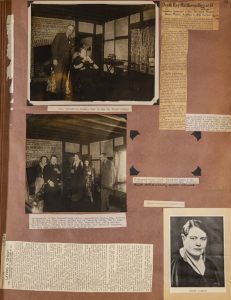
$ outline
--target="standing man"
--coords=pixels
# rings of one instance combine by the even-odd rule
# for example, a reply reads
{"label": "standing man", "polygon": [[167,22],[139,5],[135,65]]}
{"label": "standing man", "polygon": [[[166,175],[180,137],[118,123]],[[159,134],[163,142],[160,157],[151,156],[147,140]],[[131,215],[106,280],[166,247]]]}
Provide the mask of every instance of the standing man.
{"label": "standing man", "polygon": [[44,181],[46,185],[45,187],[44,204],[44,211],[48,212],[61,211],[62,207],[61,202],[61,171],[60,167],[57,162],[57,156],[55,155],[51,155],[49,164],[45,166],[43,174],[44,177]]}
{"label": "standing man", "polygon": [[66,84],[68,72],[70,68],[71,58],[71,53],[73,46],[73,40],[72,38],[74,33],[74,29],[75,29],[73,25],[69,25],[67,28],[65,33],[57,33],[52,43],[51,50],[52,48],[52,61],[54,68],[55,77],[56,83],[56,91],[58,99],[59,100],[64,99],[65,95]]}
{"label": "standing man", "polygon": [[109,197],[114,187],[115,181],[115,169],[112,161],[111,161],[107,158],[106,153],[102,153],[100,156],[101,164],[101,211],[108,211],[109,209]]}

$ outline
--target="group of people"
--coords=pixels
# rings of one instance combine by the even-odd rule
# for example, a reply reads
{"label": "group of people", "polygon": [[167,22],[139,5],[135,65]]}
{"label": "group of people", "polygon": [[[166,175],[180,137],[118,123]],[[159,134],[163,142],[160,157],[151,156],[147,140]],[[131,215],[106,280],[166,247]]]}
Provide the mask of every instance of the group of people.
{"label": "group of people", "polygon": [[[62,195],[63,184],[62,171],[56,155],[51,155],[50,161],[47,156],[42,156],[40,159],[36,169],[35,190],[35,199],[37,199],[37,205],[43,201],[40,211],[49,212],[61,212],[63,209],[63,204],[67,195]],[[83,162],[77,152],[73,156],[72,162],[69,168],[70,188],[71,201],[80,203],[86,201],[84,202],[94,203],[94,196],[95,174],[94,169],[87,158]],[[115,185],[115,170],[113,162],[108,159],[106,154],[102,153],[100,156],[101,164],[101,173],[99,187],[98,187],[101,197],[101,211],[105,211],[109,210],[109,198]]]}
{"label": "group of people", "polygon": [[67,94],[72,94],[73,100],[85,100],[85,97],[91,97],[97,90],[100,85],[100,76],[98,72],[99,68],[94,62],[88,54],[88,46],[84,44],[75,45],[73,37],[75,29],[74,25],[69,25],[67,28],[65,33],[57,33],[52,43],[51,49],[52,51],[52,75],[54,75],[54,86],[52,89],[47,87],[47,91],[55,93],[56,100],[64,100]]}
{"label": "group of people", "polygon": [[[56,154],[51,156],[49,161],[47,156],[42,156],[39,161],[36,172],[35,187],[35,195],[43,194],[41,198],[44,200],[43,211],[47,212],[58,211],[62,211],[63,207],[62,190],[62,179],[61,168],[58,162]],[[70,174],[71,182],[70,184],[72,201],[78,201],[82,199],[88,198],[93,203],[93,193],[92,195],[94,180],[94,172],[93,168],[89,165],[89,161],[85,159],[84,163],[81,161],[78,154],[75,154],[74,157],[73,162],[70,168]]]}

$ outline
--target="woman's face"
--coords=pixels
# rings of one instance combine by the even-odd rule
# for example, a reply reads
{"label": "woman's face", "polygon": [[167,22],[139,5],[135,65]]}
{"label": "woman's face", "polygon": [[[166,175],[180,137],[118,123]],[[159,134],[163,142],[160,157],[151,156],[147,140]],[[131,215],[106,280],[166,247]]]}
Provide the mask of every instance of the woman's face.
{"label": "woman's face", "polygon": [[51,165],[56,165],[57,163],[57,158],[55,157],[51,157],[50,161]]}
{"label": "woman's face", "polygon": [[74,157],[74,161],[79,161],[79,157],[78,154],[75,154]]}
{"label": "woman's face", "polygon": [[47,158],[46,157],[42,157],[41,162],[42,165],[46,165],[47,163]]}
{"label": "woman's face", "polygon": [[200,256],[204,253],[207,243],[207,236],[205,232],[199,228],[197,227],[191,227],[187,236],[183,235],[182,236],[183,243],[184,247],[187,251],[187,252],[193,256]]}
{"label": "woman's face", "polygon": [[84,160],[86,161],[84,162],[87,167],[89,165],[89,161],[88,160]]}

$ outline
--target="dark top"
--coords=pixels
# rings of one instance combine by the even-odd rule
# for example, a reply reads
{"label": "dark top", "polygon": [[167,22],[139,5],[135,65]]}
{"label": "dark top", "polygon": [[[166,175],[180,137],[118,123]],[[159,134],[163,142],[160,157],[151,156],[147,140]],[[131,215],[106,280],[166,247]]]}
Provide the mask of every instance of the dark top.
{"label": "dark top", "polygon": [[46,166],[43,167],[43,169],[39,163],[36,168],[36,178],[39,177],[43,178],[43,175],[44,169]]}
{"label": "dark top", "polygon": [[171,266],[171,287],[219,287],[222,285],[221,284],[217,268],[213,262],[208,258],[205,259],[205,272],[203,276],[199,274],[190,266],[188,262],[184,260],[180,254],[177,254],[172,261]]}
{"label": "dark top", "polygon": [[61,182],[61,174],[59,165],[55,165],[49,164],[45,166],[43,173],[43,175],[45,183],[47,183],[49,180],[53,182],[55,186],[58,186]]}
{"label": "dark top", "polygon": [[71,184],[72,192],[79,192],[79,188],[80,189],[84,187],[84,170],[82,161],[81,160],[77,166],[73,163],[71,169]]}
{"label": "dark top", "polygon": [[[78,56],[75,57],[72,63],[73,72],[74,71],[79,72],[83,71],[87,69],[91,69],[93,67],[94,63],[95,62],[89,63],[91,62],[86,61],[78,55]],[[79,68],[77,69],[74,68],[74,66],[79,66]],[[81,64],[82,64],[84,65],[80,67]]]}
{"label": "dark top", "polygon": [[54,59],[58,60],[58,63],[64,62],[66,63],[70,62],[70,58],[71,50],[73,45],[71,40],[67,38],[66,33],[57,33],[52,43],[52,48],[51,46],[52,53],[52,57],[53,61]]}

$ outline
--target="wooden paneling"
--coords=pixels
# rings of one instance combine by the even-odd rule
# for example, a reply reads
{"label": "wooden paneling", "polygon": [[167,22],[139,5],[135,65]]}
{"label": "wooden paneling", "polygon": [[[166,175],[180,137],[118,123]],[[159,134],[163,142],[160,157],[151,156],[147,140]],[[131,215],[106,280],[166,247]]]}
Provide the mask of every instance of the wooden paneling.
{"label": "wooden paneling", "polygon": [[32,115],[27,118],[27,138],[46,139],[59,140],[78,143],[83,144],[88,144],[93,142],[111,139],[117,137],[126,136],[126,119],[123,117],[114,115],[110,116],[102,115]]}

